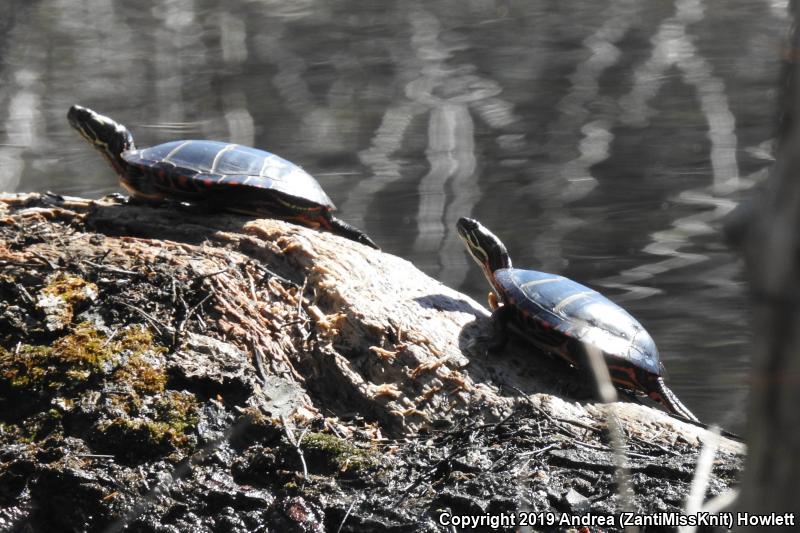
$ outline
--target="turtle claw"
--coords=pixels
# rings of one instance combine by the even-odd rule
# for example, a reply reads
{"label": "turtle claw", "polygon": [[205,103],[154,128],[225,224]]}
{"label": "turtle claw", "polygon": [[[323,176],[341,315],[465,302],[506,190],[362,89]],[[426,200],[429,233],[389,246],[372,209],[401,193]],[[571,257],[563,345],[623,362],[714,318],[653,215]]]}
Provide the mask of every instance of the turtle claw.
{"label": "turtle claw", "polygon": [[48,190],[44,193],[43,193],[42,197],[46,199],[46,201],[56,204],[62,204],[65,200],[63,196]]}
{"label": "turtle claw", "polygon": [[121,204],[127,204],[129,201],[129,197],[118,192],[114,192],[106,195],[101,199],[111,201]]}

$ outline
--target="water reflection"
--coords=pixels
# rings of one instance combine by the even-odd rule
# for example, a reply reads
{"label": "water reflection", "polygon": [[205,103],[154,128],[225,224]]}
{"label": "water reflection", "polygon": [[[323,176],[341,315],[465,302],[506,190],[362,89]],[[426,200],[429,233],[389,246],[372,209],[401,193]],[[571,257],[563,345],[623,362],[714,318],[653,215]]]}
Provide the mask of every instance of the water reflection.
{"label": "water reflection", "polygon": [[624,303],[647,326],[661,347],[675,390],[703,418],[720,417],[734,397],[742,399],[750,340],[746,299],[736,256],[719,244],[719,221],[762,176],[771,128],[773,82],[776,78],[778,40],[785,26],[786,0],[710,2],[700,0],[648,3],[626,0],[563,3],[501,0],[379,3],[359,1],[175,0],[129,4],[94,0],[10,1],[10,15],[0,20],[0,185],[5,190],[42,190],[95,196],[118,190],[113,174],[68,128],[63,116],[71,103],[83,103],[128,125],[141,147],[186,137],[232,141],[274,151],[317,175],[346,220],[366,229],[386,250],[408,258],[429,273],[480,298],[487,288],[452,233],[457,217],[472,214],[502,236],[520,266],[558,272],[595,286]]}
{"label": "water reflection", "polygon": [[23,157],[26,151],[34,150],[41,137],[42,118],[40,112],[40,98],[36,87],[38,78],[37,73],[22,67],[14,73],[14,83],[8,106],[7,115],[4,127],[6,134],[6,142],[0,145],[0,186],[4,190],[15,190],[20,182],[25,164]]}

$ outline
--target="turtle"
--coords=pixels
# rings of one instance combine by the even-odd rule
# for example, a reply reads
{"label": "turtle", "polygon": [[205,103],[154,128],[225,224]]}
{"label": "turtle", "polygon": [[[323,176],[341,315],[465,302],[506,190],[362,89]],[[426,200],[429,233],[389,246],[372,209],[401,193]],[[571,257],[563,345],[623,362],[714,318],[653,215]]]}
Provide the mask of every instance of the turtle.
{"label": "turtle", "polygon": [[207,140],[178,140],[143,149],[135,148],[133,136],[125,126],[86,107],[72,105],[67,114],[68,123],[107,159],[118,175],[122,186],[134,199],[149,202],[175,201],[186,202],[248,214],[272,216],[314,228],[322,228],[378,250],[377,245],[362,231],[333,216],[334,204],[316,180],[300,167],[270,152],[236,144]]}
{"label": "turtle", "polygon": [[575,367],[581,368],[585,363],[585,345],[593,346],[602,353],[614,385],[618,388],[636,393],[641,392],[665,407],[669,412],[694,422],[699,421],[666,385],[662,376],[663,370],[655,342],[641,324],[625,310],[598,292],[563,276],[538,271],[513,268],[507,249],[501,240],[476,220],[464,217],[457,221],[456,230],[471,256],[481,268],[493,290],[489,294],[489,304],[499,325],[512,321],[528,340],[543,351],[559,356]]}

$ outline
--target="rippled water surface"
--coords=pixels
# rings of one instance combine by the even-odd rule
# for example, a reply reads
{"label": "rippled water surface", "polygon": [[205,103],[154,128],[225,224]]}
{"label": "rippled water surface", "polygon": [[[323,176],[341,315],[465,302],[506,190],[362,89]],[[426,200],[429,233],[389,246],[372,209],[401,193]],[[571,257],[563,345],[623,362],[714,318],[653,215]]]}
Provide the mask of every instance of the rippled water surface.
{"label": "rippled water surface", "polygon": [[480,299],[489,287],[463,251],[452,226],[460,215],[474,215],[504,239],[517,266],[562,273],[605,292],[639,318],[658,342],[672,388],[703,419],[740,429],[749,363],[751,323],[741,262],[721,241],[720,219],[763,178],[767,168],[781,35],[786,25],[785,0],[574,1],[570,2],[469,0],[387,2],[307,0],[179,0],[128,2],[97,0],[6,0],[0,30],[0,189],[99,196],[118,190],[112,171],[67,125],[64,114],[71,103],[83,103],[128,125],[141,147],[182,138],[220,139],[267,149],[299,164],[318,177],[346,220],[366,230],[386,251],[408,258],[429,274]]}

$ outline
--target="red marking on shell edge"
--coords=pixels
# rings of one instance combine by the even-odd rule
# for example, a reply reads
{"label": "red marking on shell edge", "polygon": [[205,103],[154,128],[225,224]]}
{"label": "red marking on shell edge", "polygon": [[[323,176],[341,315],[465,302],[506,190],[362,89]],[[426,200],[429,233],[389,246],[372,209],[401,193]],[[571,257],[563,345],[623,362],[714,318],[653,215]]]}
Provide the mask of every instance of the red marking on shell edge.
{"label": "red marking on shell edge", "polygon": [[313,229],[318,229],[319,225],[316,220],[307,218],[301,215],[290,217],[285,217],[284,220],[294,222],[304,226],[309,227]]}
{"label": "red marking on shell edge", "polygon": [[332,226],[330,225],[325,217],[321,216],[315,218],[302,214],[300,214],[293,217],[286,219],[289,220],[293,220],[301,224],[314,229],[317,229],[321,227],[331,231]]}
{"label": "red marking on shell edge", "polygon": [[655,391],[648,391],[648,396],[655,401],[663,405],[668,405],[668,404],[665,398],[659,392]]}
{"label": "red marking on shell edge", "polygon": [[[623,387],[634,389],[641,389],[641,386],[636,378],[636,373],[634,369],[629,367],[624,367],[616,365],[609,365],[609,370],[611,373],[612,380],[614,383]],[[626,381],[625,377],[629,378]],[[622,377],[618,374],[624,375]]]}
{"label": "red marking on shell edge", "polygon": [[214,184],[214,180],[213,180],[210,178],[204,178],[203,177],[202,182],[205,187],[210,187]]}

